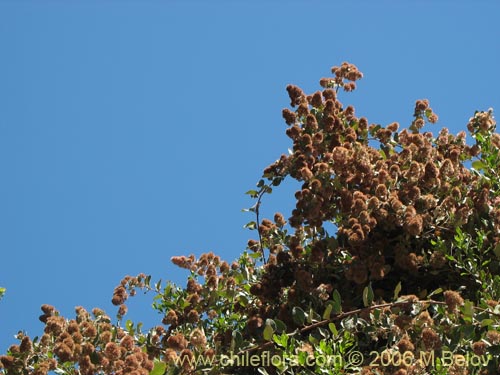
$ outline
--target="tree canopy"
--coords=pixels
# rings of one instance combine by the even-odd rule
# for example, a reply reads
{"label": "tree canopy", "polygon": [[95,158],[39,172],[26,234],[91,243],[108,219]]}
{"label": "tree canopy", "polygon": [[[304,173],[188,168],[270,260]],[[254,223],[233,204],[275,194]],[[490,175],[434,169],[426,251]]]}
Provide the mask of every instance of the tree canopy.
{"label": "tree canopy", "polygon": [[[256,202],[249,210],[255,217],[246,226],[256,234],[236,261],[227,261],[212,253],[171,257],[173,263],[189,272],[185,286],[156,282],[144,274],[125,277],[113,291],[112,301],[118,308],[116,320],[97,308],[89,312],[77,306],[75,318],[62,317],[53,306],[43,305],[40,320],[46,325],[41,337],[32,337],[20,332],[18,340],[0,359],[0,373],[41,375],[53,371],[60,374],[298,374],[500,374],[500,154],[500,140],[492,110],[474,112],[465,130],[453,136],[445,127],[434,134],[426,129],[439,121],[427,99],[416,100],[412,123],[401,131],[398,122],[384,126],[370,123],[367,118],[357,115],[353,106],[343,104],[339,98],[354,90],[363,75],[354,64],[344,63],[331,69],[332,76],[320,79],[320,90],[308,95],[295,85],[287,86],[291,107],[283,110],[287,136],[293,141],[290,150],[266,168],[256,187],[247,192]],[[272,218],[262,218],[260,209],[265,197],[287,179],[299,181],[301,187],[292,198],[296,203],[290,219],[277,212]],[[157,326],[144,330],[141,323],[126,320],[126,300],[141,290],[153,294],[152,306],[160,316]]]}

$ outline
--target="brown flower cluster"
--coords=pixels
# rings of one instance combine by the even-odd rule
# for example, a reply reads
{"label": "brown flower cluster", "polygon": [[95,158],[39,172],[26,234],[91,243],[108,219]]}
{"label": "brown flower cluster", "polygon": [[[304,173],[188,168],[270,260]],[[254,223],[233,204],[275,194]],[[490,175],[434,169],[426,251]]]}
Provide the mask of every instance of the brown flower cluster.
{"label": "brown flower cluster", "polygon": [[446,291],[443,293],[445,301],[450,312],[454,312],[456,311],[458,307],[464,304],[464,300],[463,299],[458,292],[453,291],[449,290],[451,291]]}
{"label": "brown flower cluster", "polygon": [[479,133],[486,134],[495,130],[496,126],[496,122],[493,117],[493,110],[489,109],[488,111],[481,111],[475,113],[474,117],[470,118],[467,127],[470,132],[474,134]]}
{"label": "brown flower cluster", "polygon": [[[126,300],[128,299],[129,295],[134,296],[136,292],[136,288],[144,288],[147,276],[142,273],[135,277],[129,276],[125,276],[121,281],[120,285],[115,288],[113,294],[112,301],[113,305],[118,306],[123,305]],[[127,312],[125,307],[121,307],[120,314],[118,315],[123,315]]]}
{"label": "brown flower cluster", "polygon": [[[371,280],[382,280],[392,274],[395,279],[409,272],[416,276],[419,270],[429,267],[439,271],[445,269],[448,263],[442,253],[429,250],[431,240],[452,238],[456,227],[478,228],[483,225],[480,218],[493,210],[494,228],[500,231],[500,206],[491,192],[487,181],[472,172],[463,164],[478,154],[477,146],[468,146],[465,141],[465,132],[454,136],[445,127],[436,137],[430,132],[420,132],[426,122],[434,123],[438,120],[427,99],[416,101],[414,113],[415,119],[409,129],[399,130],[399,124],[392,123],[385,127],[369,123],[365,117],[358,118],[353,107],[340,104],[335,90],[346,80],[355,81],[363,76],[353,64],[344,63],[339,67],[332,68],[335,78],[323,78],[320,83],[324,89],[308,96],[297,86],[288,86],[292,107],[297,107],[295,111],[283,109],[283,116],[288,126],[286,132],[293,142],[292,155],[282,155],[280,159],[265,169],[264,176],[272,181],[280,181],[288,176],[302,182],[302,188],[295,193],[296,205],[288,222],[296,231],[282,251],[289,251],[295,262],[302,262],[306,254],[312,259],[312,252],[305,250],[308,244],[314,250],[316,239],[306,245],[300,239],[302,233],[323,228],[326,223],[333,223],[337,228],[338,249],[328,247],[320,257],[333,256],[339,251],[346,251],[352,256],[345,262],[345,277],[357,284],[364,284]],[[490,112],[478,112],[469,124],[469,129],[481,129],[491,131],[494,127],[494,121]],[[317,285],[332,281],[317,277]],[[492,244],[499,241],[492,238]]]}
{"label": "brown flower cluster", "polygon": [[347,62],[343,62],[340,67],[334,66],[331,70],[335,76],[330,78],[322,78],[320,81],[320,85],[325,88],[338,87],[342,87],[346,91],[353,91],[356,87],[355,82],[363,77],[363,74],[358,70],[356,66]]}
{"label": "brown flower cluster", "polygon": [[169,332],[182,324],[187,323],[195,324],[199,322],[202,315],[207,313],[209,317],[214,314],[210,309],[210,303],[206,303],[212,297],[215,290],[225,290],[229,292],[235,288],[236,282],[232,275],[240,266],[236,263],[230,265],[212,252],[201,254],[198,260],[194,255],[188,257],[182,256],[175,256],[171,259],[173,263],[183,268],[189,269],[193,274],[203,278],[204,283],[200,283],[196,277],[189,277],[185,290],[186,294],[184,299],[186,307],[179,309],[169,309],[164,316],[163,323],[169,326]]}
{"label": "brown flower cluster", "polygon": [[[212,252],[202,254],[198,259],[194,255],[186,256],[175,256],[171,258],[172,263],[191,272],[185,288],[179,288],[169,285],[170,293],[161,294],[159,311],[165,312],[162,323],[168,327],[157,338],[153,346],[149,347],[148,351],[157,357],[162,357],[167,364],[174,367],[181,366],[184,373],[189,373],[194,370],[191,366],[190,360],[196,356],[213,357],[218,347],[227,347],[232,340],[231,331],[206,333],[204,328],[207,321],[212,321],[218,317],[218,313],[214,309],[214,305],[224,303],[216,300],[218,293],[236,294],[241,289],[237,284],[235,277],[240,271],[240,264],[236,262],[230,265]],[[239,311],[245,309],[246,299],[233,298],[227,307]],[[246,261],[248,263],[247,272],[253,272],[252,263],[249,257]],[[208,339],[209,334],[215,348],[208,345]]]}
{"label": "brown flower cluster", "polygon": [[60,316],[53,306],[43,305],[42,310],[44,314],[40,318],[45,324],[44,334],[39,340],[33,341],[27,336],[19,334],[20,345],[13,345],[9,350],[9,355],[0,357],[0,361],[8,373],[19,373],[37,375],[45,375],[56,369],[59,363],[72,362],[78,365],[80,374],[89,375],[97,373],[147,375],[153,368],[153,359],[152,355],[145,353],[140,346],[136,345],[135,339],[122,329],[111,325],[109,317],[100,309],[93,309],[92,317],[83,307],[76,307],[76,319],[67,320]]}

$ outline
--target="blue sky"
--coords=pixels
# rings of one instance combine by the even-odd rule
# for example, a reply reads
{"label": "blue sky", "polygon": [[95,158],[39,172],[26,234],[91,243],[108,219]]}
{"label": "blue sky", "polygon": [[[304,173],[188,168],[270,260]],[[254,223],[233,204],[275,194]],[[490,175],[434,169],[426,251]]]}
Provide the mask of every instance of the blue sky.
{"label": "blue sky", "polygon": [[[186,274],[169,263],[170,256],[213,250],[229,261],[237,257],[253,234],[241,227],[253,217],[240,211],[253,203],[243,192],[254,187],[263,169],[289,148],[281,111],[289,102],[285,88],[291,82],[310,92],[319,90],[318,79],[329,74],[331,66],[347,61],[355,63],[365,75],[354,94],[342,94],[341,102],[355,105],[357,114],[382,125],[396,120],[403,126],[410,124],[415,99],[428,98],[440,119],[435,129],[445,126],[455,133],[463,129],[475,109],[500,108],[499,82],[500,51],[498,22],[500,2],[423,1],[339,2],[315,1],[270,2],[92,1],[2,1],[0,7],[0,285],[8,290],[0,305],[0,353],[5,351],[20,328],[32,336],[40,334],[44,326],[37,320],[41,303],[54,304],[63,314],[72,318],[74,306],[101,307],[113,316],[117,310],[110,303],[112,292],[123,276],[141,272],[182,284]],[[279,210],[288,216],[293,204],[293,187],[284,187],[264,201],[264,212],[269,215]],[[148,295],[130,301],[130,316],[151,326],[162,319],[152,312]]]}

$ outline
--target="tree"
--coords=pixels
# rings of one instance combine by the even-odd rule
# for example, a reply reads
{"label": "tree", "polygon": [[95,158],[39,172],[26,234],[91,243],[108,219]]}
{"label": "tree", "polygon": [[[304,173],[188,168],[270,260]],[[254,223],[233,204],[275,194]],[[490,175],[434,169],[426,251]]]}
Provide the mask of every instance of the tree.
{"label": "tree", "polygon": [[[247,192],[257,202],[249,210],[256,218],[246,225],[257,234],[237,260],[230,264],[211,252],[196,259],[193,255],[172,257],[172,263],[189,271],[186,287],[178,287],[169,282],[152,284],[149,275],[126,276],[114,290],[112,301],[119,309],[116,323],[99,308],[90,313],[79,307],[73,320],[61,317],[53,306],[43,305],[44,334],[38,339],[19,334],[20,344],[12,346],[0,360],[5,374],[46,374],[52,370],[62,374],[297,374],[494,374],[500,372],[500,275],[500,140],[492,110],[476,112],[467,125],[473,144],[467,145],[465,131],[453,136],[444,128],[436,135],[422,130],[426,124],[439,120],[426,99],[416,101],[412,125],[400,131],[397,122],[385,126],[370,124],[366,118],[356,116],[353,106],[344,106],[339,100],[340,91],[351,92],[363,74],[351,63],[332,68],[332,77],[320,79],[321,90],[307,96],[298,86],[287,86],[293,110],[283,109],[288,135],[294,144],[290,152],[266,168],[256,188]],[[295,194],[296,207],[287,221],[279,212],[271,219],[260,219],[261,200],[287,178],[299,181],[303,185]],[[126,310],[125,301],[138,290],[153,292],[153,308],[163,316],[161,323],[145,332],[139,324],[123,320]]]}

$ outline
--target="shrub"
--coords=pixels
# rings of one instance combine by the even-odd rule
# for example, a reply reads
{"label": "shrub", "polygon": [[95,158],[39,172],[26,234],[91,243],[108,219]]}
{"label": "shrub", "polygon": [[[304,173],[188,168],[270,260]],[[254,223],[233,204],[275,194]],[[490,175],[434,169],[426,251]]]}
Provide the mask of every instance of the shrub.
{"label": "shrub", "polygon": [[[423,129],[439,119],[425,99],[415,101],[414,119],[408,129],[399,130],[399,124],[377,125],[357,116],[353,107],[339,102],[340,91],[351,92],[363,74],[351,63],[332,68],[332,77],[320,79],[321,90],[309,95],[294,85],[287,86],[291,108],[282,110],[293,148],[265,169],[256,189],[246,192],[256,200],[250,210],[256,217],[246,226],[257,233],[240,257],[230,264],[212,253],[172,257],[172,262],[190,273],[185,287],[178,287],[169,282],[152,284],[149,276],[126,277],[114,291],[112,302],[119,307],[117,325],[99,308],[90,313],[79,307],[75,319],[63,319],[52,306],[43,305],[44,336],[33,340],[20,333],[18,345],[13,345],[0,360],[3,374],[45,374],[52,370],[69,374],[218,374],[222,373],[263,374],[499,374],[500,332],[500,260],[500,140],[492,110],[476,112],[466,125],[473,142],[467,144],[465,131],[452,135],[444,128],[436,135]],[[145,332],[131,321],[119,324],[126,313],[125,301],[139,289],[154,293],[153,306],[162,316],[161,324]],[[295,194],[295,207],[289,219],[277,212],[272,219],[260,218],[261,201],[287,178],[299,181],[302,187]]]}

